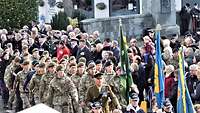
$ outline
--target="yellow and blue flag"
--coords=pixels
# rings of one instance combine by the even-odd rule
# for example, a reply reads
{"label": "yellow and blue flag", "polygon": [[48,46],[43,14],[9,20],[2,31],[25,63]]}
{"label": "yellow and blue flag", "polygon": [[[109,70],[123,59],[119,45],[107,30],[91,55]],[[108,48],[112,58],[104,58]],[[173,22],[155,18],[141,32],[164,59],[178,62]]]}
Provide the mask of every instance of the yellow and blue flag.
{"label": "yellow and blue flag", "polygon": [[184,59],[183,50],[184,49],[180,48],[178,53],[179,57],[179,69],[178,84],[178,93],[177,108],[177,113],[196,113],[193,106],[189,92],[186,84],[185,76],[184,63]]}
{"label": "yellow and blue flag", "polygon": [[164,80],[163,67],[161,54],[160,39],[160,31],[158,31],[160,30],[156,31],[156,56],[155,60],[154,75],[154,92],[157,99],[157,103],[159,108],[162,108],[164,100],[165,100],[164,93]]}

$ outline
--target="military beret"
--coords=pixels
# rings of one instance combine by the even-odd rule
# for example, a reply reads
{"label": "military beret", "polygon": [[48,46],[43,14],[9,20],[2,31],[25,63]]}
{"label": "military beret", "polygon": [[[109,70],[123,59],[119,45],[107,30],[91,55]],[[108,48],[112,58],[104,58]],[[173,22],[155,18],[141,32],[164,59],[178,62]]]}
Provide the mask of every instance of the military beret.
{"label": "military beret", "polygon": [[98,59],[98,60],[95,61],[96,66],[97,64],[101,64],[102,62],[102,61]]}
{"label": "military beret", "polygon": [[60,65],[59,64],[56,68],[57,73],[59,71],[64,71],[64,67]]}
{"label": "military beret", "polygon": [[58,61],[56,57],[53,57],[52,60],[52,62],[57,63],[58,63]]}
{"label": "military beret", "polygon": [[172,106],[170,101],[169,100],[165,100],[163,103],[164,107],[168,107],[167,108]]}
{"label": "military beret", "polygon": [[94,62],[92,62],[88,64],[87,70],[88,70],[95,67],[96,66]]}
{"label": "military beret", "polygon": [[79,58],[78,62],[81,62],[86,63],[86,58],[84,57],[80,57],[82,58]]}
{"label": "military beret", "polygon": [[114,64],[110,61],[106,61],[108,62],[105,62],[104,66],[106,67]]}
{"label": "military beret", "polygon": [[33,62],[32,60],[32,65],[35,66],[40,63],[36,60],[34,60]]}
{"label": "military beret", "polygon": [[45,63],[41,63],[36,66],[39,68],[45,68]]}
{"label": "military beret", "polygon": [[32,51],[32,53],[40,50],[37,49],[39,48],[34,48]]}
{"label": "military beret", "polygon": [[52,62],[50,63],[49,63],[48,67],[47,65],[48,68],[56,66],[56,63]]}
{"label": "military beret", "polygon": [[29,65],[30,62],[29,61],[25,61],[21,64],[24,65]]}
{"label": "military beret", "polygon": [[85,66],[85,63],[81,62],[79,62],[77,66],[78,67]]}
{"label": "military beret", "polygon": [[104,73],[96,73],[94,76],[94,78],[98,78],[96,79],[102,78],[103,74]]}
{"label": "military beret", "polygon": [[66,59],[61,59],[60,62],[60,64],[64,62],[68,62],[67,61]]}

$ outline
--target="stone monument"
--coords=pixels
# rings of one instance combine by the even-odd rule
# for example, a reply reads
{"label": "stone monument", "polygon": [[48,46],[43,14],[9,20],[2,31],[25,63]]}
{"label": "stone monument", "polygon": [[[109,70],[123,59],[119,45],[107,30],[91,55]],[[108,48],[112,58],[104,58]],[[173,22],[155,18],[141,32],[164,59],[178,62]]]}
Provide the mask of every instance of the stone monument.
{"label": "stone monument", "polygon": [[119,16],[115,16],[107,18],[93,19],[95,18],[83,20],[81,23],[83,28],[86,32],[91,33],[97,29],[100,33],[100,38],[104,38],[108,37],[116,39],[119,37],[119,26],[118,19],[121,18],[122,20],[124,34],[129,38],[132,37],[141,37],[142,33],[143,33],[143,29],[148,28],[155,28],[156,24],[160,24],[162,26],[161,35],[165,35],[167,36],[175,33],[179,35],[179,26],[177,26],[176,21],[176,20],[175,0],[138,0],[140,5],[140,14],[134,14]]}

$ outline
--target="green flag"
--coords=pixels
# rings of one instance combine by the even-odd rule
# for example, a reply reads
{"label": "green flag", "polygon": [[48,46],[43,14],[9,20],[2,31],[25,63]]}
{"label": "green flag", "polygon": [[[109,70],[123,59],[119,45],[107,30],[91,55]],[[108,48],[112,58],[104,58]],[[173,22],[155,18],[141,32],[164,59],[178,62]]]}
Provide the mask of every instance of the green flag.
{"label": "green flag", "polygon": [[128,46],[127,43],[126,38],[123,34],[122,26],[121,21],[120,19],[120,24],[119,28],[120,32],[120,48],[121,52],[120,50],[121,54],[120,52],[121,55],[120,60],[123,74],[120,78],[120,82],[122,87],[121,86],[120,92],[121,90],[121,93],[127,101],[127,105],[129,102],[129,90],[133,83],[132,76],[131,74],[129,60],[127,50],[128,50]]}

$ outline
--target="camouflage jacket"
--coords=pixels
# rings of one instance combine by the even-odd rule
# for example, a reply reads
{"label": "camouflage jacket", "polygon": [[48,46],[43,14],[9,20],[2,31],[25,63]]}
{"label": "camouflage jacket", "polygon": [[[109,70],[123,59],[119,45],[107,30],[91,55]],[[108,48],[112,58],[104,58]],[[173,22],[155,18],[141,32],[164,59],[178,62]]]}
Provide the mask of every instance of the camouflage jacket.
{"label": "camouflage jacket", "polygon": [[29,88],[30,92],[30,96],[34,96],[32,95],[39,97],[39,91],[40,83],[42,76],[43,75],[39,75],[35,74],[31,80],[30,83]]}
{"label": "camouflage jacket", "polygon": [[67,106],[67,113],[80,113],[81,111],[81,109],[78,103],[78,94],[74,84],[69,77],[65,76],[62,78],[58,78],[54,77],[51,81],[49,87],[48,95],[47,100],[47,104],[53,107],[54,106],[62,106],[66,108]]}
{"label": "camouflage jacket", "polygon": [[80,102],[84,102],[86,98],[86,95],[88,88],[95,84],[94,80],[92,79],[94,78],[89,75],[86,74],[82,76],[79,87],[79,100]]}
{"label": "camouflage jacket", "polygon": [[46,102],[46,100],[49,88],[49,85],[52,79],[54,78],[55,74],[54,73],[50,73],[46,72],[48,73],[43,76],[42,77],[40,82],[39,93],[40,102]]}

